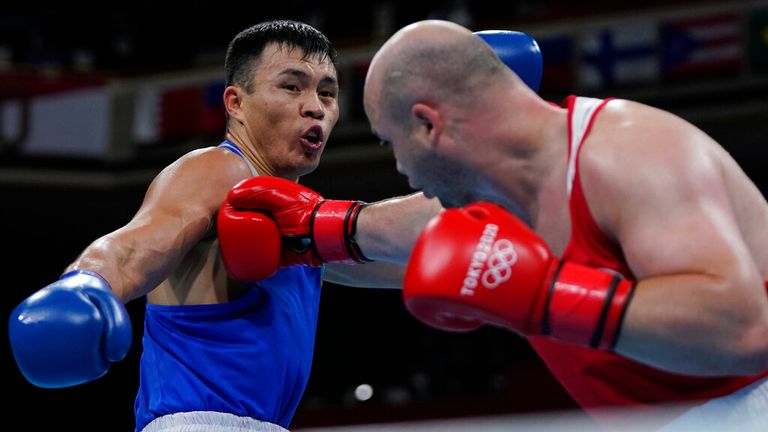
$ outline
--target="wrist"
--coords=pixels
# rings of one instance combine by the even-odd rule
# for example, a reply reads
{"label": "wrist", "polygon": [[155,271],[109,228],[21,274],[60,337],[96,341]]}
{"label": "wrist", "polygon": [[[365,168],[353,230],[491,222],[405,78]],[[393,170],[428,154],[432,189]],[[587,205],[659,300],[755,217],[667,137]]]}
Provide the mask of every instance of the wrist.
{"label": "wrist", "polygon": [[553,279],[545,306],[545,313],[541,327],[541,333],[564,341],[596,348],[610,350],[614,347],[620,331],[624,315],[635,287],[635,281],[626,279],[620,273],[591,267],[572,262],[562,262]]}
{"label": "wrist", "polygon": [[357,227],[357,220],[360,212],[367,204],[361,201],[325,200],[315,207],[311,220],[312,225],[310,229],[316,252],[323,262],[330,262],[352,264],[371,262],[362,252],[355,239]]}

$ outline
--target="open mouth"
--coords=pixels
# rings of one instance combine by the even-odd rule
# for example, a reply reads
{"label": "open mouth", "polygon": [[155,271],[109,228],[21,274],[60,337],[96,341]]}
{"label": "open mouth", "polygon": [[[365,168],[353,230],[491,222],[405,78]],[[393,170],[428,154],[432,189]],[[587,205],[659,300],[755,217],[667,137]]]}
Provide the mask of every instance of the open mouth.
{"label": "open mouth", "polygon": [[321,126],[313,126],[306,130],[301,137],[301,143],[305,150],[314,152],[320,150],[324,141],[323,130]]}

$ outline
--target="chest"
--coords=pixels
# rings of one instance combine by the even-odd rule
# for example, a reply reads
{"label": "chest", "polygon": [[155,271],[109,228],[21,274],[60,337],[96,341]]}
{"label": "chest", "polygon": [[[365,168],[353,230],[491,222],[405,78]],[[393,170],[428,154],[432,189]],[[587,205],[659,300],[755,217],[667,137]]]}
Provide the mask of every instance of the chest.
{"label": "chest", "polygon": [[569,242],[572,230],[571,223],[571,219],[567,200],[565,198],[557,201],[543,202],[539,212],[540,216],[536,222],[535,230],[548,245],[553,253],[557,256],[561,256],[565,250]]}
{"label": "chest", "polygon": [[214,237],[203,240],[190,249],[168,278],[164,281],[147,297],[151,303],[170,305],[209,304],[222,303],[239,297],[242,293],[243,288],[236,284],[228,283],[228,279],[218,252],[218,243]]}

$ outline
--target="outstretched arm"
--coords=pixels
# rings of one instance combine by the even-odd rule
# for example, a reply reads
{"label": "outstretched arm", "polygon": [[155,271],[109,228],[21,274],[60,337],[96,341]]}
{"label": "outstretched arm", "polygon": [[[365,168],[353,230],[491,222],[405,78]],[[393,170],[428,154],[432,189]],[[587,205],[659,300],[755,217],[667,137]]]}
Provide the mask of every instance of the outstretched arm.
{"label": "outstretched arm", "polygon": [[215,213],[230,187],[246,176],[244,165],[231,162],[238,157],[223,150],[214,148],[195,151],[181,158],[162,171],[153,181],[139,210],[128,224],[96,240],[88,246],[66,270],[85,269],[98,273],[109,282],[114,292],[125,302],[148,293],[167,277],[190,249],[212,230]]}
{"label": "outstretched arm", "polygon": [[[13,353],[20,370],[29,381],[40,387],[66,387],[97,379],[108,371],[111,363],[122,360],[129,350],[132,338],[130,319],[123,303],[149,292],[167,277],[191,247],[210,231],[214,213],[238,173],[236,168],[227,168],[229,156],[215,150],[204,150],[187,155],[163,171],[153,182],[138,213],[126,226],[97,240],[87,247],[61,278],[36,292],[16,307],[9,318],[9,336]],[[216,167],[217,177],[210,178],[211,167]],[[210,188],[200,188],[201,183]]]}
{"label": "outstretched arm", "polygon": [[[232,277],[239,280],[256,280],[268,271],[261,266],[276,254],[280,255],[279,266],[285,267],[297,265],[326,266],[326,280],[346,285],[370,287],[401,287],[403,269],[418,234],[432,217],[442,209],[437,200],[429,200],[419,193],[368,204],[358,201],[325,199],[315,191],[294,182],[278,177],[251,177],[239,183],[229,191],[218,221],[218,232],[223,261]],[[276,222],[282,237],[281,245],[273,250],[255,247],[256,230],[261,233],[265,214]]]}
{"label": "outstretched arm", "polygon": [[366,287],[401,288],[404,270],[410,256],[411,250],[418,236],[429,220],[441,211],[442,207],[437,199],[428,199],[421,193],[415,193],[410,195],[388,199],[373,203],[364,208],[359,215],[355,238],[364,255],[373,261],[364,265],[354,266],[335,264],[327,264],[325,279],[332,282],[351,286]]}

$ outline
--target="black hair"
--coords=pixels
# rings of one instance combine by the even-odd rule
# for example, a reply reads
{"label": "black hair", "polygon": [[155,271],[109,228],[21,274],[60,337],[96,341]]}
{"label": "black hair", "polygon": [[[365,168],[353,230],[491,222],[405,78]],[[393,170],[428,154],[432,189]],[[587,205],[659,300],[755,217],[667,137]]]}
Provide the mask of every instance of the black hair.
{"label": "black hair", "polygon": [[323,62],[328,58],[335,66],[337,59],[337,52],[327,37],[318,30],[307,24],[290,20],[271,20],[254,25],[237,34],[229,44],[225,57],[226,85],[236,85],[240,86],[250,93],[251,89],[250,74],[254,62],[257,61],[266,45],[273,42],[283,44],[289,48],[300,48],[306,58],[318,54]]}

